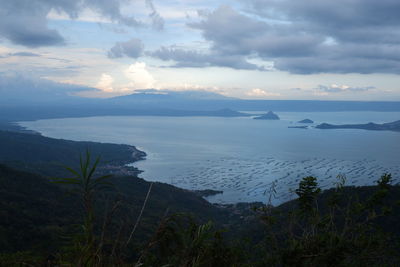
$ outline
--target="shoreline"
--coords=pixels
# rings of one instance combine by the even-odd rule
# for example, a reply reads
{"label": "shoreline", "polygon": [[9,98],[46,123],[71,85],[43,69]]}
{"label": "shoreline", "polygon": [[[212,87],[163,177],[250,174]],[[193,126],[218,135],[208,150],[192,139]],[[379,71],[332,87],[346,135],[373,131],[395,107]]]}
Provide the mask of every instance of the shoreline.
{"label": "shoreline", "polygon": [[[331,187],[335,180],[336,175],[343,172],[349,175],[349,185],[354,185],[359,186],[369,184],[380,175],[378,173],[384,170],[397,174],[399,170],[390,164],[381,164],[370,158],[339,160],[339,158],[323,157],[314,157],[290,160],[283,158],[269,157],[271,158],[260,158],[254,166],[254,158],[249,162],[239,158],[222,159],[224,166],[222,167],[223,173],[217,173],[222,169],[217,161],[211,168],[199,169],[201,171],[185,172],[179,170],[175,171],[177,183],[169,183],[170,180],[160,179],[156,173],[149,177],[147,181],[157,181],[185,189],[189,188],[193,191],[198,190],[217,189],[223,191],[222,197],[220,194],[211,194],[204,197],[209,203],[239,203],[243,202],[247,203],[257,201],[260,199],[264,200],[263,193],[269,185],[261,178],[266,177],[273,177],[278,180],[280,195],[276,202],[284,202],[292,197],[288,191],[296,185],[296,183],[302,176],[313,175],[319,178],[321,185],[325,188]],[[110,164],[105,171],[125,175],[138,175],[144,171],[136,169],[132,166],[128,167],[121,165],[119,161],[118,164]],[[133,160],[125,163],[133,163],[137,161],[145,159],[145,154],[140,153],[136,147],[130,146],[131,152],[128,158]],[[186,181],[186,184],[179,184],[179,180]],[[240,168],[232,170],[231,165]],[[287,171],[282,171],[282,167],[288,169]],[[189,187],[192,182],[195,185]]]}
{"label": "shoreline", "polygon": [[120,146],[121,153],[127,153],[122,150],[129,151],[130,157],[125,159],[116,159],[110,162],[103,165],[98,165],[98,171],[105,174],[122,175],[136,176],[144,171],[132,166],[127,166],[127,164],[131,164],[141,160],[145,160],[147,155],[146,152],[140,150],[133,145],[125,144],[108,143],[88,141],[75,141],[68,139],[48,137],[37,131],[28,129],[27,127],[21,125],[16,121],[4,121],[0,123],[0,131],[11,133],[27,135],[31,136],[35,136],[39,138],[44,138],[47,140],[54,140],[62,142],[84,143],[88,144],[88,146],[92,145],[96,146],[100,145],[106,145]]}
{"label": "shoreline", "polygon": [[[115,175],[119,175],[134,176],[138,177],[139,174],[145,172],[133,166],[134,163],[139,161],[146,160],[147,155],[145,151],[139,150],[136,146],[132,145],[124,144],[120,144],[127,147],[131,152],[131,160],[124,163],[122,162],[119,164],[108,164],[104,166],[99,166],[99,170],[110,173]],[[26,127],[22,126],[17,122],[8,122],[1,125],[0,130],[4,130],[6,131],[37,135],[44,137],[39,131],[30,130]],[[223,207],[228,206],[232,206],[232,204],[228,204],[216,203],[211,202],[206,198],[208,197],[224,193],[220,190],[205,189],[205,190],[194,189],[196,190],[186,190],[200,197],[212,205]],[[73,141],[74,142],[80,142],[67,139],[53,138],[52,139]],[[238,202],[235,204],[246,203],[250,204],[254,202]],[[104,144],[100,142],[87,141],[82,142],[90,142],[100,144]],[[175,187],[185,190],[185,189],[175,185],[169,184]],[[150,182],[142,178],[141,178],[148,182]]]}
{"label": "shoreline", "polygon": [[27,129],[27,127],[22,126],[16,121],[9,121],[1,122],[0,120],[0,130],[5,131],[15,132],[27,134],[31,134],[43,136],[41,133],[36,131]]}

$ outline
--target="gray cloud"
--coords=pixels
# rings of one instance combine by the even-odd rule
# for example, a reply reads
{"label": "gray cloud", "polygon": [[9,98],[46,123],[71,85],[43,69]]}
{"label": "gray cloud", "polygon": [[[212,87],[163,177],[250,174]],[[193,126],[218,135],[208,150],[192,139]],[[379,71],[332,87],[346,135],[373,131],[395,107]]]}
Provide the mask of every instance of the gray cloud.
{"label": "gray cloud", "polygon": [[197,23],[193,23],[187,24],[191,27],[201,30],[205,39],[211,42],[214,50],[222,52],[224,54],[238,54],[247,55],[252,53],[256,53],[265,56],[277,56],[289,54],[293,56],[308,54],[312,54],[315,47],[324,40],[316,35],[305,33],[301,33],[294,38],[291,26],[281,25],[270,25],[264,22],[248,16],[243,15],[228,6],[222,6],[211,13],[200,13],[203,20]]}
{"label": "gray cloud", "polygon": [[254,56],[270,60],[283,56],[298,57],[306,55],[314,55],[319,45],[325,40],[320,36],[306,33],[302,33],[296,37],[289,26],[283,25],[279,26],[273,25],[242,14],[227,6],[222,6],[212,12],[199,12],[202,21],[187,24],[189,27],[200,30],[204,38],[212,44],[209,53],[203,53],[173,48],[162,48],[150,54],[163,60],[173,60],[177,62],[175,66],[182,67],[198,67],[217,66],[228,67],[236,69],[246,69],[267,70],[262,66],[257,65],[248,61],[248,58]]}
{"label": "gray cloud", "polygon": [[[372,0],[344,0],[328,1],[322,2],[318,0],[301,0],[297,1],[283,0],[243,0],[249,4],[251,11],[265,18],[274,19],[279,19],[303,25],[304,30],[311,30],[315,32],[319,31],[325,35],[333,36],[339,40],[361,42],[391,42],[398,43],[400,34],[396,27],[400,26],[400,2],[393,0],[382,0],[378,1]],[[391,35],[384,34],[391,31]],[[379,37],[383,37],[373,39],[372,36]]]}
{"label": "gray cloud", "polygon": [[19,44],[30,47],[34,47],[48,45],[59,45],[64,44],[64,40],[56,30],[47,28],[47,23],[46,16],[52,7],[44,4],[39,1],[28,1],[16,0],[14,1],[0,0],[0,36],[5,38],[16,44]]}
{"label": "gray cloud", "polygon": [[133,58],[137,58],[141,56],[143,52],[144,46],[144,45],[140,39],[134,38],[125,42],[117,42],[108,52],[108,57],[111,58],[118,58],[126,56],[129,57]]}
{"label": "gray cloud", "polygon": [[214,66],[227,67],[236,69],[255,70],[264,70],[264,68],[251,63],[246,60],[246,58],[240,55],[230,55],[215,53],[212,52],[207,54],[192,50],[186,50],[178,48],[172,47],[162,47],[156,51],[148,52],[147,55],[155,57],[165,61],[176,61],[174,67],[209,67]]}
{"label": "gray cloud", "polygon": [[248,11],[253,12],[264,19],[284,22],[284,25],[289,25],[289,29],[295,38],[299,38],[299,33],[303,32],[324,38],[326,42],[317,44],[314,55],[303,55],[297,58],[285,56],[274,58],[276,68],[292,72],[305,74],[325,72],[336,73],[400,73],[400,1],[384,0],[379,1],[369,0],[344,0],[330,1],[308,0],[291,1],[287,0],[243,0],[249,7]]}
{"label": "gray cloud", "polygon": [[152,1],[150,0],[146,0],[146,4],[150,10],[151,11],[149,15],[152,20],[152,25],[154,29],[159,30],[163,30],[164,26],[164,21],[160,14],[159,14]]}
{"label": "gray cloud", "polygon": [[29,52],[17,52],[15,53],[9,53],[8,56],[13,56],[28,57],[41,57],[41,55],[35,53]]}
{"label": "gray cloud", "polygon": [[41,55],[35,53],[27,52],[17,52],[13,53],[9,53],[2,55],[0,55],[0,58],[7,58],[16,56],[19,57],[41,57]]}
{"label": "gray cloud", "polygon": [[[400,1],[388,0],[377,1],[373,0],[340,0],[336,1],[302,0],[295,1],[285,0],[241,0],[247,4],[246,13],[241,13],[228,6],[221,6],[213,11],[199,11],[200,21],[188,23],[189,27],[200,31],[204,39],[210,43],[210,49],[208,53],[200,53],[196,51],[181,51],[177,49],[167,49],[163,48],[151,54],[162,59],[177,61],[176,66],[221,66],[235,68],[245,68],[263,69],[249,62],[249,57],[274,62],[275,69],[301,74],[328,73],[389,73],[400,74],[400,12]],[[240,63],[235,65],[233,59],[237,59]]]}
{"label": "gray cloud", "polygon": [[[126,16],[121,13],[121,4],[128,1],[124,0],[39,0],[32,1],[24,0],[0,0],[0,37],[3,37],[13,43],[29,47],[34,47],[58,45],[65,45],[65,40],[57,30],[48,28],[47,14],[52,10],[59,12],[65,12],[69,17],[73,19],[77,18],[82,10],[88,8],[95,12],[112,21],[131,27],[143,26],[145,24],[131,16]],[[157,12],[152,2],[148,0],[148,5],[151,11],[150,16],[153,22],[154,27],[162,28],[163,21],[161,17]]]}
{"label": "gray cloud", "polygon": [[277,69],[287,71],[292,73],[301,74],[326,73],[336,73],[340,74],[355,73],[365,74],[378,73],[391,73],[400,74],[400,65],[398,61],[382,59],[377,59],[373,60],[366,58],[348,57],[350,58],[342,57],[338,57],[338,58],[326,56],[322,56],[320,57],[288,58],[280,58],[275,61],[274,67]]}

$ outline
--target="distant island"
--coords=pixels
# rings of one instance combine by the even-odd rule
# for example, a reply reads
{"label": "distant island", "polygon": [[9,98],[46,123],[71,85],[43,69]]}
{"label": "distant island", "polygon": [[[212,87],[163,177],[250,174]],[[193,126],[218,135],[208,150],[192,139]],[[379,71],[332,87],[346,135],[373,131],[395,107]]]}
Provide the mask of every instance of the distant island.
{"label": "distant island", "polygon": [[240,112],[227,108],[223,108],[225,109],[222,109],[214,111],[204,111],[203,114],[199,112],[200,113],[196,115],[212,116],[221,117],[237,117],[246,116],[250,116],[250,114]]}
{"label": "distant island", "polygon": [[335,125],[326,123],[322,123],[322,124],[316,126],[316,128],[321,129],[362,129],[366,130],[387,131],[399,131],[400,133],[400,120],[392,122],[380,124],[372,123],[372,122],[365,124],[355,124]]}
{"label": "distant island", "polygon": [[309,119],[305,119],[297,122],[299,123],[310,124],[314,123],[315,122]]}
{"label": "distant island", "polygon": [[288,126],[288,128],[292,128],[303,129],[308,129],[308,126]]}
{"label": "distant island", "polygon": [[279,116],[271,111],[269,111],[269,112],[260,116],[254,117],[254,119],[259,120],[280,120]]}

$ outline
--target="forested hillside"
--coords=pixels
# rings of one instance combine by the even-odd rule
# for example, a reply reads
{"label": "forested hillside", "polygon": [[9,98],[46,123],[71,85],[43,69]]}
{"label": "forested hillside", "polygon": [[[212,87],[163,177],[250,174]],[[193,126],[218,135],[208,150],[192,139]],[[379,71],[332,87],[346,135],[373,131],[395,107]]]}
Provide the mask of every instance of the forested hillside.
{"label": "forested hillside", "polygon": [[79,156],[89,149],[94,156],[101,156],[101,162],[98,171],[109,172],[122,170],[131,171],[131,173],[138,173],[134,168],[121,168],[126,164],[145,158],[145,153],[138,150],[133,146],[118,144],[108,144],[92,142],[80,142],[50,138],[42,136],[38,134],[30,134],[11,131],[0,131],[0,162],[14,167],[19,170],[24,170],[52,177],[65,174],[63,166],[76,166],[79,162]]}

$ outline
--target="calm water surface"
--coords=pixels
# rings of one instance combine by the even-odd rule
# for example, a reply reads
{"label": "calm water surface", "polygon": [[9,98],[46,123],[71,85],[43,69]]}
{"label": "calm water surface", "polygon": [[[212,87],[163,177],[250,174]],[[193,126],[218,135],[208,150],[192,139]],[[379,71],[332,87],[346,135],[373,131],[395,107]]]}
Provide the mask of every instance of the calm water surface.
{"label": "calm water surface", "polygon": [[324,122],[342,124],[347,123],[388,122],[400,119],[400,112],[366,112],[302,113],[280,112],[281,121],[266,121],[247,118],[185,117],[169,117],[131,116],[76,118],[56,119],[22,122],[21,125],[41,133],[45,136],[81,141],[90,141],[131,144],[148,153],[147,159],[133,165],[144,171],[140,176],[147,180],[167,182],[188,189],[213,189],[225,192],[207,199],[212,202],[229,203],[245,201],[265,201],[268,197],[263,193],[269,189],[272,181],[277,180],[278,195],[274,202],[278,203],[295,197],[288,190],[294,189],[301,178],[308,175],[314,175],[318,177],[322,186],[326,188],[332,186],[338,174],[346,174],[348,185],[362,185],[371,184],[385,172],[391,172],[398,183],[400,172],[400,133],[385,131],[346,130],[292,129],[287,127],[298,125],[297,121],[307,118],[314,120],[316,124]]}

